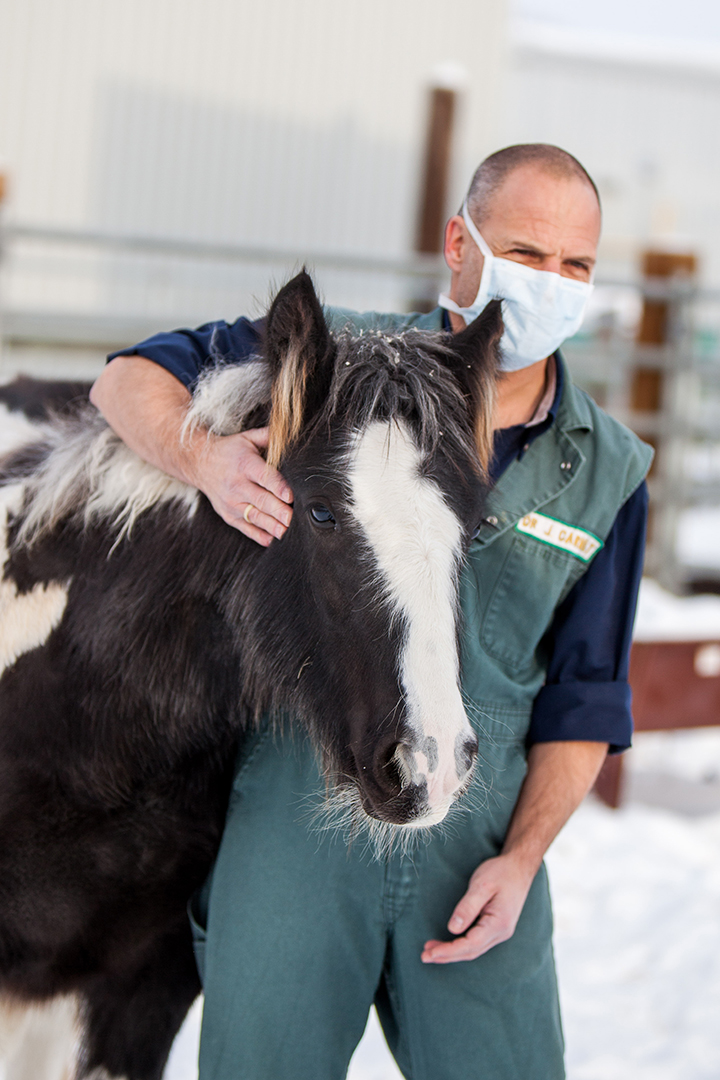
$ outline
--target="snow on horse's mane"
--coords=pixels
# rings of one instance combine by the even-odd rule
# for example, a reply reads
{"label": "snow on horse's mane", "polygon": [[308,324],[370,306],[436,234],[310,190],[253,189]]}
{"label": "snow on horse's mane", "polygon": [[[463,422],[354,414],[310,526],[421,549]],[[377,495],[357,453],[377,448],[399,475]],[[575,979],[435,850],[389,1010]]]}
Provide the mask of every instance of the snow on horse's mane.
{"label": "snow on horse's mane", "polygon": [[[94,408],[89,405],[72,417],[56,417],[39,428],[39,445],[44,452],[40,461],[24,474],[13,476],[12,465],[9,480],[23,479],[25,496],[18,542],[31,543],[49,531],[65,517],[79,519],[86,525],[98,520],[106,520],[117,534],[116,542],[129,533],[140,514],[156,505],[173,501],[191,518],[198,505],[198,490],[167,474],[143,460],[118,437]],[[203,429],[219,435],[231,434],[242,429],[245,418],[255,409],[269,400],[270,380],[266,365],[262,361],[254,360],[242,365],[222,365],[211,369],[198,381],[181,436],[187,439],[194,430]]]}

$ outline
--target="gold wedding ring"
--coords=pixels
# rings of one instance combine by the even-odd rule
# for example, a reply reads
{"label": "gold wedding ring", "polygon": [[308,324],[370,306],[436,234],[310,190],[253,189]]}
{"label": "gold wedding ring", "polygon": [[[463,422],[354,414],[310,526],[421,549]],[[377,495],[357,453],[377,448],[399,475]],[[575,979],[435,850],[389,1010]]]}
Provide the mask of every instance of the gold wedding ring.
{"label": "gold wedding ring", "polygon": [[253,509],[253,504],[247,504],[245,509],[243,513],[243,517],[247,524],[251,524],[248,515],[250,510]]}

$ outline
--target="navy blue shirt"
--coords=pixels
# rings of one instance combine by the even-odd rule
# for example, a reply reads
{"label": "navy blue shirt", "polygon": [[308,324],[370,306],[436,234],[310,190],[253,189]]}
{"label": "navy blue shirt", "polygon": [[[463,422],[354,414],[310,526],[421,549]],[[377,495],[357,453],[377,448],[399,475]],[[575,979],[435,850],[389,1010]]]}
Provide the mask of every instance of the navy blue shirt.
{"label": "navy blue shirt", "polygon": [[[606,541],[585,572],[557,609],[548,632],[550,659],[545,683],[535,699],[528,738],[529,743],[575,740],[607,742],[614,753],[630,747],[632,731],[628,675],[632,628],[643,562],[648,496],[644,482],[620,509]],[[217,362],[238,363],[259,351],[264,319],[252,321],[242,317],[232,324],[222,322],[208,323],[195,330],[183,329],[154,336],[136,346],[110,354],[109,360],[121,355],[141,355],[161,365],[191,390],[203,368]],[[532,426],[518,425],[495,432],[491,477],[495,483],[512,461],[522,456],[529,444],[553,426],[562,392],[562,366],[557,365],[557,389],[546,420]]]}

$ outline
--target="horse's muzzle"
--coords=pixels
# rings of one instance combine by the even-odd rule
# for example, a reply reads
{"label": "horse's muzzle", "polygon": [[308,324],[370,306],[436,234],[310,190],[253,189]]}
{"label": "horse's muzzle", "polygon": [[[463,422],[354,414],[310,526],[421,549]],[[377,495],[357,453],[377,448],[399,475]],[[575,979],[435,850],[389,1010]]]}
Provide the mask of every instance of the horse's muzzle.
{"label": "horse's muzzle", "polygon": [[358,784],[364,809],[369,816],[388,823],[421,827],[435,824],[443,819],[452,804],[467,788],[478,751],[477,738],[463,735],[456,740],[455,753],[447,760],[440,756],[434,739],[425,739],[420,747],[416,738],[411,742],[389,740],[376,748],[370,763],[364,765],[358,762]]}

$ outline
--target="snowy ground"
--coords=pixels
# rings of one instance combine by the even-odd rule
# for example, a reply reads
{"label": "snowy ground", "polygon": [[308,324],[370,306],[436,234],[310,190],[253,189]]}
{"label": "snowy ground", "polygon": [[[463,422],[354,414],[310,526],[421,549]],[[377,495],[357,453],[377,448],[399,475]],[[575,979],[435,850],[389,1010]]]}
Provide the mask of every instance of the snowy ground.
{"label": "snowy ground", "polygon": [[[720,773],[720,728],[694,732],[640,735],[628,759],[630,800],[620,811],[612,811],[591,799],[586,801],[551,848],[548,859],[556,916],[556,951],[566,1034],[568,1080],[719,1080],[720,1068],[720,796],[715,813],[691,816],[632,801],[632,791],[643,778],[670,777],[695,788],[714,784]],[[397,1080],[400,1076],[384,1044],[373,1015],[352,1063],[348,1080]],[[199,1006],[178,1040],[165,1080],[194,1080]],[[660,802],[664,784],[646,784]]]}
{"label": "snowy ground", "polygon": [[[633,638],[642,641],[720,640],[720,595],[705,595],[678,597],[665,590],[653,579],[642,578]],[[720,536],[720,519],[716,535]],[[720,543],[717,550],[720,557]]]}

